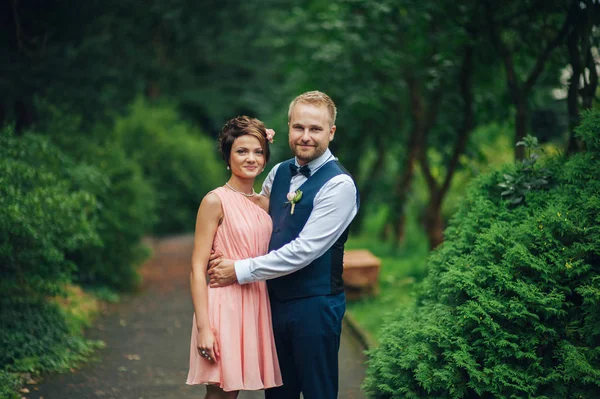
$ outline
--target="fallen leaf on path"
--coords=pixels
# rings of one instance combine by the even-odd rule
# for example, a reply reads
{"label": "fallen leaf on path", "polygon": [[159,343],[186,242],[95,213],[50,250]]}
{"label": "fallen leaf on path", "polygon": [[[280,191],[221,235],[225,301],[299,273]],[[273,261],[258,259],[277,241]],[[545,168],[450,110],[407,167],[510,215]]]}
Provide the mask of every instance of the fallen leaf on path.
{"label": "fallen leaf on path", "polygon": [[126,359],[131,360],[141,360],[140,356],[137,354],[126,354],[125,357]]}

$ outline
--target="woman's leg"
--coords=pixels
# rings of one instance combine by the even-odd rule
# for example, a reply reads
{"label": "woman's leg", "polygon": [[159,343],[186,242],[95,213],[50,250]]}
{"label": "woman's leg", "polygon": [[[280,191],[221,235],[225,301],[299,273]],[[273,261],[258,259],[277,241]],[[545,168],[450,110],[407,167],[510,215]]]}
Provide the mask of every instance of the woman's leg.
{"label": "woman's leg", "polygon": [[207,388],[207,392],[205,396],[205,399],[236,399],[238,395],[239,391],[235,391],[227,392],[223,391],[222,389],[215,385],[208,385]]}

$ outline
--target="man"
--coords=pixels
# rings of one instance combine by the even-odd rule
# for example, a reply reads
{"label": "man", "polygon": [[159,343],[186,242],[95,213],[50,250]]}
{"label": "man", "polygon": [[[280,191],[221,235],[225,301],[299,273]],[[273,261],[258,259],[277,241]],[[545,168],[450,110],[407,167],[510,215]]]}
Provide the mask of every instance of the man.
{"label": "man", "polygon": [[346,307],[342,276],[344,244],[348,235],[348,226],[356,214],[359,206],[358,190],[352,178],[341,166],[328,148],[335,135],[336,108],[332,100],[323,92],[313,91],[302,94],[291,102],[288,113],[289,145],[296,157],[275,166],[264,181],[263,194],[270,197],[269,212],[273,220],[273,231],[269,246],[270,253],[260,257],[238,261],[219,259],[212,260],[209,272],[211,287],[221,287],[237,281],[242,284],[266,279],[270,296],[274,335],[284,386],[267,390],[264,395],[268,399],[298,399],[301,391],[305,399],[337,399],[338,385],[338,356],[342,320]]}

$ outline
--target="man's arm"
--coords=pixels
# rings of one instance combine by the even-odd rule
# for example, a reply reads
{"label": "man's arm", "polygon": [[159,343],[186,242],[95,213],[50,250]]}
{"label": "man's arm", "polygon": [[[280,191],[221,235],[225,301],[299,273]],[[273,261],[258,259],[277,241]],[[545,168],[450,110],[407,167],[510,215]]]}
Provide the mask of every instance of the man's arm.
{"label": "man's arm", "polygon": [[326,252],[335,242],[347,228],[357,212],[356,195],[356,188],[351,178],[347,175],[338,175],[324,185],[315,198],[313,209],[306,224],[298,237],[281,248],[266,255],[255,258],[235,261],[235,273],[240,284],[271,279],[292,273],[306,266]]}
{"label": "man's arm", "polygon": [[263,183],[262,188],[260,194],[268,198],[270,198],[270,194],[273,183],[275,176],[276,173],[280,164],[276,164],[271,170],[268,174]]}

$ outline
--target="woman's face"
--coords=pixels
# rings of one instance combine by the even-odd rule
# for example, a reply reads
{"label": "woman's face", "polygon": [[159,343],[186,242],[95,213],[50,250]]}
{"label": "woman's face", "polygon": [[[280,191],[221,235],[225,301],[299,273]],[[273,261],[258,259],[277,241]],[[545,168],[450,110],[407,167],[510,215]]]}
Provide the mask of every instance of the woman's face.
{"label": "woman's face", "polygon": [[244,179],[254,179],[264,169],[265,163],[265,158],[263,149],[260,144],[259,140],[254,136],[246,134],[235,139],[233,143],[230,155],[230,166],[232,174]]}

